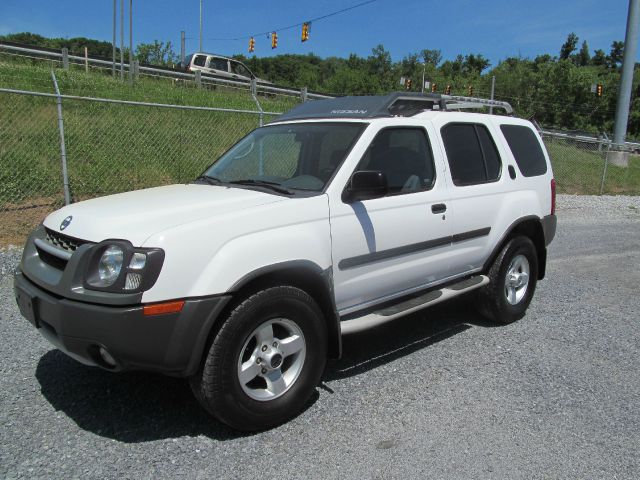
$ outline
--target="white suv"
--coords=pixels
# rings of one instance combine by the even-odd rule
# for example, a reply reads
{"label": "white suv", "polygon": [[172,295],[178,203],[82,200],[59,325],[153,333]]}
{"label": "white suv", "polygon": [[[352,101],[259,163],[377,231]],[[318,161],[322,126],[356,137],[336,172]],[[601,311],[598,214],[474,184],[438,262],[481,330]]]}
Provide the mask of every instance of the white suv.
{"label": "white suv", "polygon": [[546,248],[556,232],[555,187],[549,159],[539,135],[529,122],[514,117],[460,112],[470,101],[435,95],[394,94],[383,97],[353,97],[307,102],[243,138],[192,183],[154,188],[84,201],[52,212],[28,239],[15,281],[16,298],[22,314],[55,346],[81,362],[114,371],[141,369],[188,377],[199,402],[217,418],[240,430],[268,429],[295,415],[310,397],[322,375],[327,358],[340,357],[342,335],[356,333],[475,289],[479,312],[497,322],[508,323],[523,317],[546,266]]}

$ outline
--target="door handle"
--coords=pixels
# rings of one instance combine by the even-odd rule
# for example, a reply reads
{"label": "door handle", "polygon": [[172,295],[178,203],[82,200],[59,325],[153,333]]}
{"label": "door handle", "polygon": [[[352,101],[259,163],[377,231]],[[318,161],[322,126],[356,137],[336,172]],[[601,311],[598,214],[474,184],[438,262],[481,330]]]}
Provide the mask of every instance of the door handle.
{"label": "door handle", "polygon": [[435,204],[431,206],[432,213],[437,214],[445,213],[447,208],[445,204],[441,203],[439,204]]}

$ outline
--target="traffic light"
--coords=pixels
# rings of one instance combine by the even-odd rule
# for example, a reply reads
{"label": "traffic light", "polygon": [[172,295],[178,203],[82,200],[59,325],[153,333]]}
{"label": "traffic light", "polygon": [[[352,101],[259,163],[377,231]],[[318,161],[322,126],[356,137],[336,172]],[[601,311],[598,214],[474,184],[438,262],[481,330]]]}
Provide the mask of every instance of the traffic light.
{"label": "traffic light", "polygon": [[276,32],[272,32],[271,37],[271,48],[273,49],[277,48],[278,44],[278,37]]}
{"label": "traffic light", "polygon": [[252,36],[249,41],[249,45],[248,50],[251,54],[252,51],[253,53],[255,49],[255,40]]}
{"label": "traffic light", "polygon": [[309,38],[309,31],[310,23],[306,22],[304,24],[303,22],[302,28],[301,41],[304,42],[308,40]]}
{"label": "traffic light", "polygon": [[603,85],[601,84],[597,84],[596,89],[596,94],[598,97],[602,97],[603,93]]}
{"label": "traffic light", "polygon": [[452,94],[451,93],[451,85],[447,85],[445,90],[445,94],[448,95]]}
{"label": "traffic light", "polygon": [[468,96],[473,96],[474,89],[472,85],[469,85],[468,88]]}
{"label": "traffic light", "polygon": [[407,90],[411,90],[412,84],[412,79],[408,78],[405,82],[405,89]]}
{"label": "traffic light", "polygon": [[437,84],[435,83],[433,83],[431,87],[431,92],[434,93],[437,91]]}

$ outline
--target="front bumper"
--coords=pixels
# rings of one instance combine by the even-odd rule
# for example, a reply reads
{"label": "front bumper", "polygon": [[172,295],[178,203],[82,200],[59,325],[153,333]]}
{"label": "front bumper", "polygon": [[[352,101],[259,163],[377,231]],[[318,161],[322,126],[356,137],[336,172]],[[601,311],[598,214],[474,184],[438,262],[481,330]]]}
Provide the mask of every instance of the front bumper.
{"label": "front bumper", "polygon": [[[60,297],[45,290],[28,279],[20,272],[16,272],[14,279],[14,290],[20,311],[53,345],[76,360],[89,365],[99,366],[113,371],[132,370],[154,371],[176,376],[188,376],[195,373],[200,363],[209,333],[216,319],[230,298],[226,295],[186,300],[183,309],[178,313],[144,316],[142,305],[124,306],[102,305],[87,303]],[[116,365],[112,366],[105,362],[99,353],[101,346],[115,359]]]}

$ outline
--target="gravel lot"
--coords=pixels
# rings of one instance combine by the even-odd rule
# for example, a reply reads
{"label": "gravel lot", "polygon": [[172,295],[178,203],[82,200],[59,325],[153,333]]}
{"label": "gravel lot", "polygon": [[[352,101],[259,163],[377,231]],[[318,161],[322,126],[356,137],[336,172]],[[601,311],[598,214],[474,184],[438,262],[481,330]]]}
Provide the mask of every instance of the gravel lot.
{"label": "gravel lot", "polygon": [[559,197],[559,231],[550,251],[547,279],[541,283],[526,318],[512,325],[497,328],[482,321],[465,302],[443,305],[344,341],[344,358],[328,367],[321,388],[301,415],[275,430],[253,435],[239,435],[209,419],[199,408],[183,380],[141,373],[112,374],[80,365],[52,348],[21,318],[13,300],[11,272],[20,254],[16,249],[0,251],[0,477],[5,478],[359,478],[625,478],[640,478],[640,246],[640,197]]}

